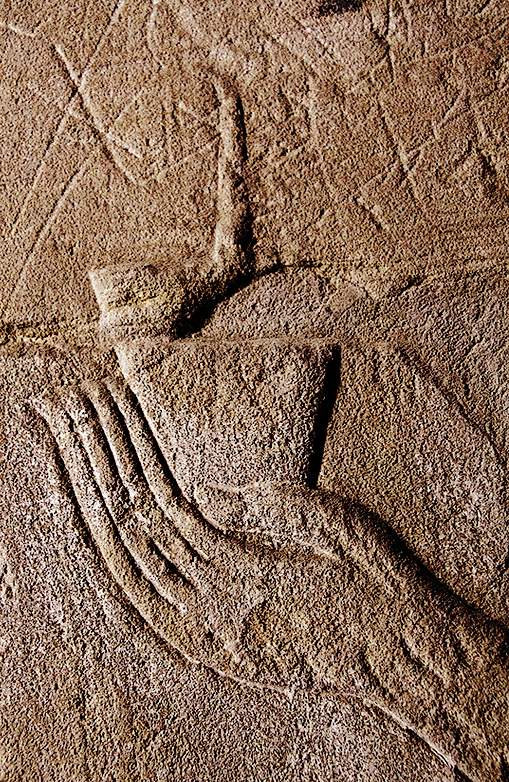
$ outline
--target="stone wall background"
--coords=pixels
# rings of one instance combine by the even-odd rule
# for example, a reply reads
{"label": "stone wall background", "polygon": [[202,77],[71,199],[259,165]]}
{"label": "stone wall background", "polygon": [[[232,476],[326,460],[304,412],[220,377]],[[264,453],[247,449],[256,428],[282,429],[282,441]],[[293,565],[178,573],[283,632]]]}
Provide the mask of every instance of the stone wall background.
{"label": "stone wall background", "polygon": [[[245,114],[248,155],[247,175],[259,267],[316,265],[332,278],[347,278],[378,296],[430,275],[506,263],[508,116],[507,2],[367,2],[357,10],[319,15],[319,3],[275,4],[194,3],[200,33],[191,37],[179,21],[182,3],[127,2],[5,3],[0,11],[1,83],[1,282],[3,322],[19,324],[91,322],[97,313],[86,274],[87,268],[112,262],[150,259],[155,265],[182,264],[208,254],[215,217],[215,164],[217,152],[217,105],[205,50],[214,36],[227,35],[239,51],[250,54],[249,70],[237,80]],[[298,29],[310,31],[301,43]],[[295,11],[298,21],[287,31]]]}
{"label": "stone wall background", "polygon": [[313,265],[335,284],[348,279],[376,300],[424,281],[506,269],[509,204],[509,4],[504,0],[453,0],[417,2],[373,0],[338,15],[313,3],[194,3],[199,30],[194,35],[182,28],[180,3],[97,0],[1,0],[0,5],[0,300],[3,341],[12,354],[2,367],[2,397],[20,414],[4,424],[9,451],[4,454],[0,564],[1,633],[0,779],[10,782],[25,780],[239,780],[454,780],[456,772],[403,726],[352,701],[339,702],[323,695],[296,696],[293,703],[276,694],[248,690],[180,660],[135,618],[95,554],[62,487],[58,507],[52,507],[59,475],[46,473],[50,445],[22,405],[31,384],[45,384],[45,368],[36,364],[31,344],[93,345],[99,315],[88,277],[88,268],[149,259],[158,269],[198,263],[209,254],[216,213],[217,105],[206,51],[212,37],[226,35],[239,51],[249,54],[249,68],[238,77],[247,133],[247,181],[253,218],[257,269]]}

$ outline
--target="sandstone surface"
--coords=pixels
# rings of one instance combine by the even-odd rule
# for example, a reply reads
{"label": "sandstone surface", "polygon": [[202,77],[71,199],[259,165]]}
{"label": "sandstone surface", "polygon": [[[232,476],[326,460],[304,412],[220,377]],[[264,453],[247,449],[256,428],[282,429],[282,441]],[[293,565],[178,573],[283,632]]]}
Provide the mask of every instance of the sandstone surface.
{"label": "sandstone surface", "polygon": [[7,782],[220,782],[378,782],[506,782],[509,778],[509,270],[509,4],[504,0],[115,0],[0,0],[0,511],[0,780]]}

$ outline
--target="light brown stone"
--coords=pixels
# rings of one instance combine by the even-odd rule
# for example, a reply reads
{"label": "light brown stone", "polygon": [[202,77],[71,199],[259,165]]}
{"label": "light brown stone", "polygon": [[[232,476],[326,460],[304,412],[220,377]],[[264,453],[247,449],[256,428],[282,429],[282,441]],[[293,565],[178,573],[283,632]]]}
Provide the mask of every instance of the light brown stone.
{"label": "light brown stone", "polygon": [[211,780],[503,782],[509,778],[509,537],[507,528],[508,400],[508,5],[503,1],[292,0],[131,0],[97,3],[40,1],[0,3],[0,304],[2,308],[0,526],[0,780],[207,782]]}

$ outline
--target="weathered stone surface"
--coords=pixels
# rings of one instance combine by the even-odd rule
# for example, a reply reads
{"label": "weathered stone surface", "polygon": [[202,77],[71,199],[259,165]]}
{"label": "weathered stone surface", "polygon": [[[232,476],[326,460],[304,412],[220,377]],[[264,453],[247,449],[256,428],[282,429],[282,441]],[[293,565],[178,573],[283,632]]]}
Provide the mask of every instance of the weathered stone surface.
{"label": "weathered stone surface", "polygon": [[0,3],[0,299],[2,310],[0,453],[0,779],[98,782],[244,780],[505,782],[509,774],[509,685],[508,382],[507,177],[508,15],[505,1],[265,0],[131,0],[93,4],[43,1]]}
{"label": "weathered stone surface", "polygon": [[342,353],[340,388],[330,422],[319,485],[351,498],[378,514],[397,532],[429,569],[468,602],[482,608],[494,618],[508,623],[507,583],[508,539],[504,470],[488,438],[466,419],[462,410],[447,399],[434,384],[393,349],[375,346],[370,349],[345,349]]}

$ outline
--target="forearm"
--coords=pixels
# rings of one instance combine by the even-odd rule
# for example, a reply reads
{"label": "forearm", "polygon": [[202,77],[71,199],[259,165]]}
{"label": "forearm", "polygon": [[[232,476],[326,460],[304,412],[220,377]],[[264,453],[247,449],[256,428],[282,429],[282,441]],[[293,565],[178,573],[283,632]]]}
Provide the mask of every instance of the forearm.
{"label": "forearm", "polygon": [[[290,566],[286,575],[288,630],[294,645],[302,651],[319,681],[342,690],[356,687],[363,700],[391,715],[395,720],[418,735],[471,779],[486,782],[504,779],[504,764],[507,760],[507,744],[509,673],[504,654],[507,636],[505,630],[465,605],[434,579],[383,525],[358,510],[347,509],[347,513],[331,511],[331,529],[335,529],[336,550],[344,560],[306,564],[306,572],[315,574],[306,588],[306,595],[299,595],[297,562],[294,577]],[[310,606],[303,624],[302,604]]]}

